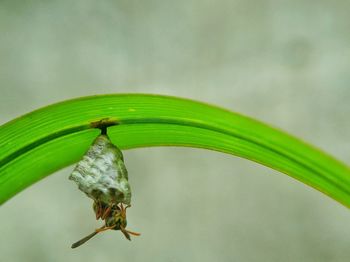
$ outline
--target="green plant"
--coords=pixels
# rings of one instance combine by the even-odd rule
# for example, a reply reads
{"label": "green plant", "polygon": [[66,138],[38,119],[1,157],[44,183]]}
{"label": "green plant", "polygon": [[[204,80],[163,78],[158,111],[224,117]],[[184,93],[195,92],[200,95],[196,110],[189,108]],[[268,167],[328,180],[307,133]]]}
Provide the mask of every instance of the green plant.
{"label": "green plant", "polygon": [[349,167],[311,146],[290,135],[247,117],[207,104],[179,98],[154,95],[125,94],[121,95],[106,95],[87,97],[61,102],[32,112],[7,123],[0,127],[0,201],[1,204],[26,187],[59,169],[78,161],[94,139],[101,132],[96,127],[100,125],[111,125],[107,130],[112,141],[122,149],[152,146],[182,146],[204,148],[219,151],[246,158],[280,171],[328,195],[348,207],[350,206],[350,171]]}

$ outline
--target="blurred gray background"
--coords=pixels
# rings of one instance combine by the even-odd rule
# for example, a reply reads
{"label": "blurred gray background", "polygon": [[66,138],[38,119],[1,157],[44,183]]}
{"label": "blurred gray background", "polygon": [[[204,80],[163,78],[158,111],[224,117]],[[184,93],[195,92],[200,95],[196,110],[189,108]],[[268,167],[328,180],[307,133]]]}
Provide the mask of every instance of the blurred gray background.
{"label": "blurred gray background", "polygon": [[[212,103],[256,118],[287,131],[325,150],[344,162],[350,163],[349,121],[350,75],[350,2],[346,1],[206,0],[168,1],[164,0],[142,1],[127,0],[123,1],[26,1],[0,0],[0,122],[4,123],[15,117],[45,105],[70,98],[95,94],[136,92],[175,95]],[[291,261],[350,261],[350,214],[349,210],[322,194],[286,176],[252,162],[220,153],[188,148],[148,148],[124,151],[133,192],[133,206],[128,213],[130,229],[141,232],[142,236],[129,242],[118,232],[106,232],[79,248],[71,251],[71,244],[100,225],[95,221],[90,200],[67,178],[73,167],[66,168],[30,187],[7,202],[0,209],[0,247],[1,261]]]}

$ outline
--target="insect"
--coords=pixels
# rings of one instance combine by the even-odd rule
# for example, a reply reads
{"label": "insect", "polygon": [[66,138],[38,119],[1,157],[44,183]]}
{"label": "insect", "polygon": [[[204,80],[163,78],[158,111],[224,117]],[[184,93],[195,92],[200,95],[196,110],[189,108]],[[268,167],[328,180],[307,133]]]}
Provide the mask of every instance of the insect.
{"label": "insect", "polygon": [[125,228],[127,224],[126,213],[126,209],[130,207],[131,199],[131,189],[128,180],[128,173],[124,163],[124,159],[122,153],[119,148],[112,143],[107,135],[106,128],[103,128],[101,133],[94,141],[82,159],[78,163],[69,177],[69,179],[75,181],[79,189],[85,193],[89,197],[93,200],[93,208],[97,220],[100,219],[105,222],[104,226],[96,230],[92,233],[72,245],[72,248],[76,248],[87,241],[98,233],[111,229],[116,230],[120,230],[129,241],[131,235],[137,236],[141,234],[130,231]]}
{"label": "insect", "polygon": [[[123,204],[122,204],[110,206],[104,209],[107,214],[100,219],[105,220],[105,224],[101,228],[97,229],[92,233],[73,244],[71,247],[74,248],[78,247],[83,244],[94,236],[99,233],[110,229],[117,230],[121,230],[121,231],[125,236],[128,240],[131,240],[130,235],[138,236],[141,234],[134,232],[130,231],[125,228],[127,224],[126,215],[126,209],[131,206],[128,206],[124,207]],[[94,202],[94,207],[96,207],[96,205]]]}

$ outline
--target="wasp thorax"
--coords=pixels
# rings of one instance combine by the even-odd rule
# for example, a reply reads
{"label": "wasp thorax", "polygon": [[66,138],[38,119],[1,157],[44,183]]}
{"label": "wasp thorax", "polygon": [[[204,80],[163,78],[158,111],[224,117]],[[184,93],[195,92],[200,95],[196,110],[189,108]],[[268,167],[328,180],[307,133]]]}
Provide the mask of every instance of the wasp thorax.
{"label": "wasp thorax", "polygon": [[128,179],[128,174],[124,164],[122,152],[114,145],[111,142],[107,135],[99,135],[95,140],[81,160],[68,178],[76,182],[80,190],[95,201],[106,205],[122,203],[129,205],[131,200],[131,191]]}

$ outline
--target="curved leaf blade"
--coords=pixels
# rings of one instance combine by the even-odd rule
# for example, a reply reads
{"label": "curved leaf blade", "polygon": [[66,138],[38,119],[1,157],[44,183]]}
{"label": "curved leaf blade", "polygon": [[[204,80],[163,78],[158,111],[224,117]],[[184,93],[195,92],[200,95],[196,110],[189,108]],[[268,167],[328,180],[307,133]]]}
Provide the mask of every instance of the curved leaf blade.
{"label": "curved leaf blade", "polygon": [[4,202],[14,195],[33,183],[53,172],[77,161],[100,131],[92,127],[91,123],[104,119],[117,122],[117,126],[109,127],[108,132],[113,142],[123,149],[151,146],[184,146],[205,148],[235,155],[249,159],[285,173],[307,184],[328,195],[346,206],[350,207],[350,171],[349,167],[315,148],[285,133],[250,118],[210,105],[190,100],[164,96],[133,94],[124,95],[107,95],[87,97],[66,101],[40,109],[0,126],[0,203]]}

